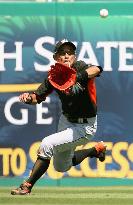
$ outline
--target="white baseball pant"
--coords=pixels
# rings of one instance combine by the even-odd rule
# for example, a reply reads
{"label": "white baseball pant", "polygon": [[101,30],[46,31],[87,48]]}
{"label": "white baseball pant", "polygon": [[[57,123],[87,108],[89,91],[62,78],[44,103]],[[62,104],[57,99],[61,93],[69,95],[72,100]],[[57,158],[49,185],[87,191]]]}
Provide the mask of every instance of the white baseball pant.
{"label": "white baseball pant", "polygon": [[53,157],[53,162],[55,170],[60,172],[64,172],[70,169],[72,165],[72,159],[74,155],[75,148],[78,146],[86,144],[92,139],[96,131],[97,127],[97,119],[96,117],[88,118],[88,123],[81,124],[77,123],[73,123],[69,122],[65,116],[61,115],[59,122],[58,128],[58,132],[54,134],[48,136],[43,139],[41,143],[40,147],[38,151],[38,156],[39,156],[45,159],[51,159],[52,155]]}

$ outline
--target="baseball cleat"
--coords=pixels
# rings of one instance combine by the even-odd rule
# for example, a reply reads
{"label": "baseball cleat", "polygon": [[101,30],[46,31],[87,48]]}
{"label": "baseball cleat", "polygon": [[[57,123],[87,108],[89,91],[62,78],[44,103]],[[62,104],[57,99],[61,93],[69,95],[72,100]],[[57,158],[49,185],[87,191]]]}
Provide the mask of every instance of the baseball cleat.
{"label": "baseball cleat", "polygon": [[32,186],[31,184],[25,181],[24,183],[20,185],[21,186],[15,189],[11,190],[11,194],[14,195],[26,195],[30,194]]}
{"label": "baseball cleat", "polygon": [[105,159],[106,147],[107,147],[102,140],[101,142],[99,142],[94,146],[97,152],[97,157],[99,160],[99,161],[103,162]]}

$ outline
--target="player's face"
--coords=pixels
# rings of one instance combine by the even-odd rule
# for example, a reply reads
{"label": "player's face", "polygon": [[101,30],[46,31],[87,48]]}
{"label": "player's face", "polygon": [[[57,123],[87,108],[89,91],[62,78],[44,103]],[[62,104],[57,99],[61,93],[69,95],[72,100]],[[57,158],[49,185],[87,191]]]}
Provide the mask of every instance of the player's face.
{"label": "player's face", "polygon": [[57,57],[57,62],[65,64],[69,66],[69,67],[73,64],[76,59],[75,52],[70,46],[66,46],[62,47],[58,52]]}

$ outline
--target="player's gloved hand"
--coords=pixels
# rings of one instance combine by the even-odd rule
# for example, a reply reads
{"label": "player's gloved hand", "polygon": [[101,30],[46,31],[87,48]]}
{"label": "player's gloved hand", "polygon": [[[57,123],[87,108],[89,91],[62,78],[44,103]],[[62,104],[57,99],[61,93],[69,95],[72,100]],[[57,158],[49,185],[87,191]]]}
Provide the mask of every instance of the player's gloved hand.
{"label": "player's gloved hand", "polygon": [[52,86],[57,89],[65,93],[68,93],[70,87],[74,85],[76,81],[76,71],[72,68],[71,68],[68,66],[64,64],[58,63],[54,64],[56,65],[52,65],[50,71],[48,73],[48,79]]}
{"label": "player's gloved hand", "polygon": [[29,104],[32,102],[32,95],[31,97],[30,93],[24,93],[19,96],[19,100],[24,103]]}

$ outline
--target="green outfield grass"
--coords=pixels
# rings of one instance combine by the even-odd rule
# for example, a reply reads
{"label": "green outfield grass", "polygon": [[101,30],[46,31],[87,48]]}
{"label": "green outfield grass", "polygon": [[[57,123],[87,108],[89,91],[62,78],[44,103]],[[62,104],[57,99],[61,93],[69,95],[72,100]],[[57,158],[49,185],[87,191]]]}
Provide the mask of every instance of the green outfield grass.
{"label": "green outfield grass", "polygon": [[37,187],[33,189],[32,194],[25,196],[14,196],[10,195],[10,191],[13,187],[0,187],[0,204],[5,205],[3,204],[17,205],[21,204],[22,205],[35,205],[33,204],[40,205],[92,205],[132,205],[133,203],[133,186],[129,186],[117,187],[112,187],[61,187],[51,187],[47,188],[45,187],[43,188]]}

